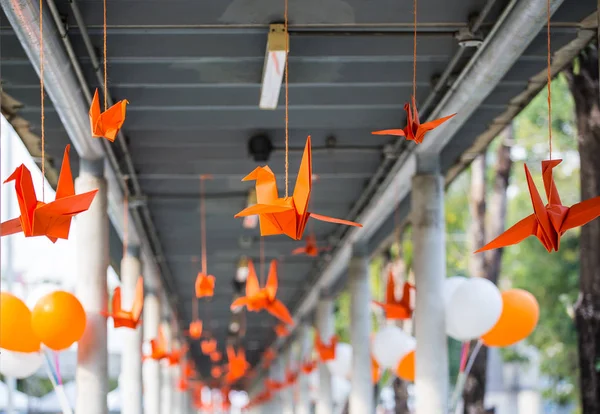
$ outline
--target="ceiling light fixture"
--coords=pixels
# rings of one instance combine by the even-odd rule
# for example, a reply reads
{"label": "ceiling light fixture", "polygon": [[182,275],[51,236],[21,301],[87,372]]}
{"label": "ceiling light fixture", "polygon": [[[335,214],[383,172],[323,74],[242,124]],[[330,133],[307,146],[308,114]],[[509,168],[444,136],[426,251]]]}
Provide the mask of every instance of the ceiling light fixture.
{"label": "ceiling light fixture", "polygon": [[236,272],[235,279],[238,282],[243,283],[245,282],[247,278],[249,273],[248,264],[248,260],[246,256],[242,256],[240,259]]}
{"label": "ceiling light fixture", "polygon": [[273,110],[277,108],[285,67],[285,63],[288,52],[287,35],[284,24],[271,24],[269,30],[263,74],[261,92],[259,105],[260,109],[264,109]]}

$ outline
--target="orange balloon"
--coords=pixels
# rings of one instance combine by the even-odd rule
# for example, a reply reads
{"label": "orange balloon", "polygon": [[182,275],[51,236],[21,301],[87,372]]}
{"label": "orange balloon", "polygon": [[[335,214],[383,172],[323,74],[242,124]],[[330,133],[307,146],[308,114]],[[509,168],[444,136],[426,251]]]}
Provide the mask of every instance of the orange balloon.
{"label": "orange balloon", "polygon": [[414,382],[415,378],[415,351],[413,350],[404,357],[403,358],[398,365],[396,373],[398,377],[406,381]]}
{"label": "orange balloon", "polygon": [[0,292],[0,347],[9,351],[13,351],[27,353],[39,351],[41,343],[39,338],[35,334],[31,326],[31,312],[23,301],[8,292]]}
{"label": "orange balloon", "polygon": [[504,347],[512,345],[524,339],[532,333],[538,323],[539,317],[539,305],[535,297],[529,292],[519,289],[513,289],[502,292],[503,307],[501,315],[495,326],[487,333],[481,337],[483,344],[490,347]]}
{"label": "orange balloon", "polygon": [[34,331],[45,345],[54,350],[63,350],[69,348],[72,344],[80,339],[84,332],[86,324],[86,314],[79,300],[73,295],[64,291],[55,291],[41,298],[36,304],[32,313],[32,326]]}

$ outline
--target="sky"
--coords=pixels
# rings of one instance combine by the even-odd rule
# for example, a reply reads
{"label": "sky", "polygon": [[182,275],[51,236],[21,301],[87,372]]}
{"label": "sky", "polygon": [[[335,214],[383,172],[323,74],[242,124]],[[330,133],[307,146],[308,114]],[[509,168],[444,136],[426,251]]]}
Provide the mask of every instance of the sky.
{"label": "sky", "polygon": [[[77,249],[76,235],[77,217],[71,227],[69,240],[59,240],[54,244],[44,237],[35,237],[25,238],[22,233],[0,238],[1,257],[1,291],[9,290],[8,271],[12,266],[14,280],[11,292],[25,300],[31,308],[37,299],[52,290],[61,289],[74,293],[77,279],[76,261]],[[41,199],[42,177],[41,172],[30,155],[19,137],[6,119],[2,115],[0,127],[0,167],[2,183],[19,165],[24,164],[31,172],[36,193]],[[18,204],[13,182],[2,184],[0,191],[0,216],[3,222],[19,215]],[[109,352],[120,353],[122,341],[120,331],[113,329],[111,319],[108,323],[109,335]],[[115,272],[110,266],[107,273],[107,283],[110,291],[120,283]],[[54,200],[55,192],[45,180],[45,199]]]}

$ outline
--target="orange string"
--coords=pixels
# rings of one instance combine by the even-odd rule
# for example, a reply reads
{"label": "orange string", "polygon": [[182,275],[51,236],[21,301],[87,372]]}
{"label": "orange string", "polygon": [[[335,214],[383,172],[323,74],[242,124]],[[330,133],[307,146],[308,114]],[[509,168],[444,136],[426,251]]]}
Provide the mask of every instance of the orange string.
{"label": "orange string", "polygon": [[107,109],[107,13],[106,0],[103,1],[104,11],[103,34],[103,41],[104,63],[103,61],[104,67],[104,111],[108,110]]}
{"label": "orange string", "polygon": [[416,100],[416,75],[417,53],[417,0],[413,0],[414,18],[414,25],[413,48],[413,96]]}
{"label": "orange string", "polygon": [[550,21],[551,14],[550,9],[550,0],[547,0],[547,79],[548,101],[548,123],[549,145],[549,159],[552,160],[552,124],[551,101],[551,39],[550,35],[551,31],[550,26],[551,26]]}
{"label": "orange string", "polygon": [[288,85],[288,65],[289,45],[288,22],[288,0],[284,0],[284,26],[286,39],[286,43],[285,74],[285,197],[288,198],[288,192],[289,186],[288,182],[289,160],[289,114]]}
{"label": "orange string", "polygon": [[43,34],[43,0],[40,0],[39,5],[39,12],[40,18],[39,22],[40,38],[40,87],[41,109],[41,153],[42,187],[42,202],[45,202],[45,125],[44,90],[44,54],[43,41],[44,37]]}
{"label": "orange string", "polygon": [[204,183],[204,179],[201,175],[200,180],[200,202],[201,224],[201,241],[202,257],[201,259],[202,273],[206,275],[207,273],[207,263],[206,240],[206,236],[205,213],[205,206]]}

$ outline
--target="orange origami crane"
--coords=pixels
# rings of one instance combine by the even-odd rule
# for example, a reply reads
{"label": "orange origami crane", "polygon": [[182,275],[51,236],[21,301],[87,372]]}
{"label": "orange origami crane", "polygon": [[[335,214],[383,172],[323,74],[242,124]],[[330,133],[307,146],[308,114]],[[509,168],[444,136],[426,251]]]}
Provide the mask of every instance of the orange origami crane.
{"label": "orange origami crane", "polygon": [[275,332],[278,337],[285,337],[289,335],[290,333],[285,324],[280,324],[274,327]]}
{"label": "orange origami crane", "polygon": [[104,316],[111,317],[113,318],[113,322],[114,328],[124,327],[132,329],[136,329],[139,324],[143,306],[143,296],[144,292],[143,285],[143,281],[142,277],[139,277],[136,284],[135,295],[132,306],[131,311],[126,311],[121,308],[121,287],[115,287],[112,299],[112,313],[104,313],[103,311]]}
{"label": "orange origami crane", "polygon": [[315,360],[311,360],[313,361],[307,361],[302,364],[301,368],[304,374],[309,374],[317,367],[317,363],[319,363]]}
{"label": "orange origami crane", "polygon": [[560,243],[560,237],[568,230],[585,224],[600,216],[600,197],[596,197],[581,202],[569,207],[563,205],[560,198],[552,176],[552,169],[558,165],[562,159],[542,161],[542,174],[546,195],[548,199],[548,205],[544,204],[526,165],[524,167],[533,206],[534,213],[514,225],[475,253],[516,244],[532,235],[536,236],[548,252],[558,251]]}
{"label": "orange origami crane", "polygon": [[105,112],[101,112],[98,89],[96,89],[89,112],[89,116],[91,125],[91,132],[93,137],[100,138],[104,137],[113,143],[125,120],[126,110],[126,106],[129,102],[126,100],[121,100],[109,108]]}
{"label": "orange origami crane", "polygon": [[180,363],[182,357],[187,353],[188,348],[186,345],[182,346],[178,349],[174,349],[169,353],[168,357],[170,366],[176,365]]}
{"label": "orange origami crane", "polygon": [[277,263],[275,259],[271,261],[269,272],[265,288],[260,289],[258,280],[253,263],[250,259],[248,262],[248,276],[246,282],[246,296],[236,299],[231,305],[231,310],[244,306],[250,311],[257,312],[264,309],[283,322],[290,325],[294,324],[293,320],[288,310],[282,302],[276,299],[276,294],[278,285],[277,272]]}
{"label": "orange origami crane", "polygon": [[323,362],[335,359],[335,353],[336,347],[338,340],[337,336],[332,336],[329,344],[323,343],[321,339],[320,334],[317,332],[315,336],[315,349],[316,349],[321,361]]}
{"label": "orange origami crane", "polygon": [[222,374],[222,368],[218,366],[214,366],[211,370],[211,376],[214,378],[219,378]]}
{"label": "orange origami crane", "polygon": [[201,348],[202,352],[206,355],[208,355],[216,351],[217,345],[217,341],[214,339],[206,339],[200,343]]}
{"label": "orange origami crane", "polygon": [[393,274],[390,270],[388,277],[386,292],[386,301],[384,302],[373,301],[373,303],[383,308],[387,320],[401,320],[410,319],[412,315],[410,297],[411,290],[415,290],[415,287],[407,282],[404,283],[403,292],[401,299],[397,301],[395,293],[395,284]]}
{"label": "orange origami crane", "polygon": [[372,374],[372,383],[376,385],[379,381],[381,376],[381,372],[380,367],[378,363],[372,355],[371,354]]}
{"label": "orange origami crane", "polygon": [[182,369],[182,376],[187,379],[192,378],[195,376],[195,369],[193,364],[191,361],[187,361],[183,364]]}
{"label": "orange origami crane", "polygon": [[271,348],[269,348],[264,352],[263,356],[264,360],[268,362],[272,361],[277,357],[277,353]]}
{"label": "orange origami crane", "polygon": [[220,352],[216,350],[212,352],[211,352],[209,356],[212,362],[218,362],[221,360],[222,356]]}
{"label": "orange origami crane", "polygon": [[321,252],[330,250],[330,247],[319,248],[317,245],[316,235],[312,234],[306,237],[306,246],[297,248],[292,251],[292,254],[296,255],[300,254],[304,254],[308,256],[315,257]]}
{"label": "orange origami crane", "polygon": [[160,360],[168,357],[169,355],[167,349],[167,343],[165,335],[161,325],[158,329],[158,334],[156,338],[150,340],[151,348],[151,354],[148,356],[144,356],[144,359],[149,358],[156,360]]}
{"label": "orange origami crane", "polygon": [[203,330],[203,322],[200,320],[195,320],[190,323],[189,328],[185,333],[185,334],[191,338],[196,340],[201,338]]}
{"label": "orange origami crane", "polygon": [[278,391],[284,388],[285,386],[285,382],[281,382],[269,379],[265,379],[265,388],[270,391]]}
{"label": "orange origami crane", "polygon": [[227,351],[228,363],[229,371],[226,376],[226,381],[231,384],[238,380],[239,378],[243,377],[250,365],[246,361],[244,349],[239,349],[237,353],[232,346],[228,346]]}
{"label": "orange origami crane", "polygon": [[197,276],[195,284],[196,298],[207,297],[212,297],[214,293],[215,281],[215,277],[211,275],[207,275],[201,272]]}
{"label": "orange origami crane", "polygon": [[387,135],[400,136],[404,137],[408,140],[413,141],[417,144],[422,143],[426,133],[436,128],[457,114],[454,114],[428,122],[421,124],[419,118],[416,106],[415,97],[411,95],[412,108],[410,103],[405,104],[404,108],[407,113],[407,126],[403,129],[392,129],[376,131],[372,132],[373,135]]}
{"label": "orange origami crane", "polygon": [[292,197],[279,198],[275,175],[268,166],[258,167],[243,179],[243,181],[256,180],[257,204],[249,207],[238,213],[234,217],[243,217],[255,215],[259,215],[261,236],[284,234],[296,240],[301,240],[309,217],[323,221],[359,227],[363,225],[349,221],[343,220],[308,212],[308,207],[310,199],[312,182],[311,140],[309,135],[307,141]]}
{"label": "orange origami crane", "polygon": [[180,378],[177,385],[177,389],[182,392],[183,392],[187,391],[189,387],[189,383],[187,379],[185,378]]}
{"label": "orange origami crane", "polygon": [[285,381],[285,385],[288,386],[294,385],[297,381],[299,374],[299,372],[298,371],[294,371],[288,370],[286,373]]}
{"label": "orange origami crane", "polygon": [[6,221],[0,225],[0,237],[20,232],[24,233],[25,237],[46,236],[54,243],[59,239],[68,239],[72,217],[84,211],[88,210],[98,190],[76,195],[74,188],[69,158],[70,145],[66,145],[56,192],[56,198],[54,202],[45,203],[37,199],[30,171],[22,163],[5,182],[15,181],[15,187],[21,215],[17,218]]}

